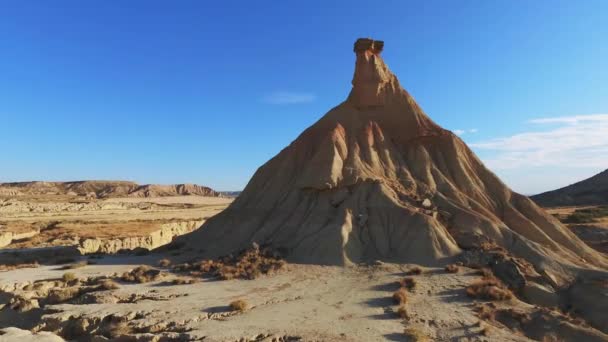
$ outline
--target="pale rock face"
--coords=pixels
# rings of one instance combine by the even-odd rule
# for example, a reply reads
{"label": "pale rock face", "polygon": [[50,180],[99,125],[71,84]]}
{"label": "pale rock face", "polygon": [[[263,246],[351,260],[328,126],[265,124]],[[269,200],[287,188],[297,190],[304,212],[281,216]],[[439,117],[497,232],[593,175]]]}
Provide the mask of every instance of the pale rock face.
{"label": "pale rock face", "polygon": [[557,284],[563,284],[583,268],[607,268],[607,259],[587,246],[564,226],[525,197],[513,192],[483,164],[458,136],[440,127],[429,118],[391,72],[380,56],[384,43],[368,39],[360,39],[355,44],[355,68],[352,90],[346,101],[332,109],[272,159],[259,168],[242,193],[227,209],[210,219],[200,229],[177,240],[210,256],[226,255],[256,242],[284,250],[289,261],[341,265],[377,260],[429,264],[440,264],[461,253],[463,246],[472,247],[491,241],[535,265],[558,275]]}

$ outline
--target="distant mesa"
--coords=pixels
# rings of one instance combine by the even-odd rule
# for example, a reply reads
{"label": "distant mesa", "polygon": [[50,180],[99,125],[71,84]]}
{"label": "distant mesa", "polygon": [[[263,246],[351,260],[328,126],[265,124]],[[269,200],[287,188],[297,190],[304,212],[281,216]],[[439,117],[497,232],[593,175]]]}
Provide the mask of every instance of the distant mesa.
{"label": "distant mesa", "polygon": [[608,169],[592,177],[568,186],[555,190],[541,193],[530,198],[540,205],[546,207],[571,206],[594,205],[604,205],[608,204]]}
{"label": "distant mesa", "polygon": [[561,284],[584,268],[608,268],[608,260],[581,240],[527,197],[514,192],[486,167],[458,136],[438,125],[428,117],[385,64],[380,54],[384,47],[383,41],[366,38],[355,41],[354,48],[356,59],[351,91],[346,100],[331,110],[303,132],[289,145],[257,170],[243,191],[228,208],[210,219],[199,229],[178,239],[177,243],[210,257],[225,255],[251,246],[253,242],[279,249],[292,262],[345,265],[378,260],[434,265],[443,263],[467,249],[496,244],[514,255],[529,261],[537,269],[553,273],[551,280]]}
{"label": "distant mesa", "polygon": [[0,183],[0,196],[29,196],[54,195],[81,196],[95,198],[134,197],[158,197],[192,195],[217,197],[221,195],[211,188],[199,185],[191,184],[182,184],[164,185],[152,184],[140,185],[134,182],[126,181],[101,181],[91,180],[89,181],[55,182],[34,181],[26,182]]}

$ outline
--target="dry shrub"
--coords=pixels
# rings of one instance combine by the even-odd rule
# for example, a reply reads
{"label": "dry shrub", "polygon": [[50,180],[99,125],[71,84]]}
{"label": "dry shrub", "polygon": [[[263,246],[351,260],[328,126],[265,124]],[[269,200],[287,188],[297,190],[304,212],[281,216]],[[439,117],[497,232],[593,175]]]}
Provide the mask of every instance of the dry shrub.
{"label": "dry shrub", "polygon": [[400,286],[401,287],[405,288],[411,291],[415,289],[417,285],[417,281],[413,278],[405,278],[401,280],[398,283]]}
{"label": "dry shrub", "polygon": [[406,275],[419,275],[423,273],[423,271],[420,267],[416,266],[417,267],[414,267],[405,272]]}
{"label": "dry shrub", "polygon": [[408,314],[407,308],[403,305],[399,307],[397,311],[398,316],[401,317],[401,318],[409,321],[410,317],[409,312]]}
{"label": "dry shrub", "polygon": [[497,301],[506,300],[513,298],[512,292],[501,282],[497,278],[493,277],[486,277],[476,281],[469,285],[466,289],[466,293],[469,297],[474,298],[489,300],[493,300]]}
{"label": "dry shrub", "polygon": [[449,273],[458,273],[460,269],[456,264],[450,264],[446,266],[445,267],[445,271]]}
{"label": "dry shrub", "polygon": [[254,279],[263,274],[268,274],[277,272],[283,269],[287,263],[274,252],[268,248],[263,248],[255,247],[248,250],[243,251],[236,256],[231,255],[212,260],[205,259],[194,263],[186,263],[173,266],[172,270],[178,272],[186,272],[193,276],[205,275],[219,278],[223,280],[238,279]]}
{"label": "dry shrub", "polygon": [[244,300],[240,299],[234,301],[229,304],[230,308],[234,311],[238,311],[242,312],[248,309],[249,308],[249,304]]}
{"label": "dry shrub", "polygon": [[408,339],[408,341],[417,342],[431,342],[432,340],[424,333],[418,329],[413,327],[409,327],[411,328],[407,328],[404,330],[404,334]]}
{"label": "dry shrub", "polygon": [[128,282],[145,283],[157,280],[162,277],[162,273],[158,270],[145,265],[142,265],[128,272],[122,273],[121,280]]}
{"label": "dry shrub", "polygon": [[169,259],[165,258],[164,258],[160,260],[159,259],[158,265],[161,267],[167,267],[171,265],[171,261]]}
{"label": "dry shrub", "polygon": [[407,302],[407,290],[403,287],[400,288],[400,289],[394,292],[392,297],[395,302],[400,305],[405,305]]}
{"label": "dry shrub", "polygon": [[78,278],[77,277],[74,273],[70,272],[67,272],[62,275],[62,280],[67,283],[69,283],[74,281]]}
{"label": "dry shrub", "polygon": [[59,288],[51,289],[45,301],[49,304],[56,304],[65,302],[77,297],[81,294],[81,289],[77,287],[69,287],[65,288]]}
{"label": "dry shrub", "polygon": [[108,291],[109,290],[115,290],[121,287],[114,281],[110,279],[104,279],[99,282],[99,289]]}
{"label": "dry shrub", "polygon": [[176,278],[171,281],[172,286],[173,285],[187,285],[196,283],[196,280],[194,279],[188,278],[190,279],[182,278]]}
{"label": "dry shrub", "polygon": [[488,321],[494,321],[496,317],[496,307],[493,305],[487,305],[483,304],[485,305],[480,305],[476,306],[475,310],[477,311],[477,314],[480,319]]}

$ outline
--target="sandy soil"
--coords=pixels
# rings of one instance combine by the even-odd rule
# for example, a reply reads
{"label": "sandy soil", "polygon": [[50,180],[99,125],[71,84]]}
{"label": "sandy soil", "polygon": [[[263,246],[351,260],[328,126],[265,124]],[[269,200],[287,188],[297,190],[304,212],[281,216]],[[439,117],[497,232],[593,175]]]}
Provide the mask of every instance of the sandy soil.
{"label": "sandy soil", "polygon": [[[347,268],[306,265],[291,265],[282,273],[253,280],[205,281],[190,285],[163,286],[174,274],[159,281],[145,284],[123,284],[113,295],[120,297],[139,296],[146,299],[135,303],[74,305],[66,304],[49,306],[41,321],[61,320],[67,317],[96,317],[101,319],[110,315],[125,317],[138,313],[138,318],[130,318],[129,325],[172,327],[164,330],[185,332],[189,339],[211,341],[255,341],[281,337],[285,340],[326,341],[407,341],[402,331],[407,327],[413,327],[437,341],[524,341],[529,340],[504,328],[490,327],[488,337],[481,334],[486,323],[481,323],[474,310],[474,302],[465,296],[464,287],[477,277],[471,270],[460,274],[450,274],[438,269],[428,269],[424,274],[417,276],[418,286],[410,295],[407,307],[411,317],[409,322],[397,317],[397,307],[391,297],[407,266],[384,264],[380,266],[360,266]],[[125,271],[141,263],[155,263],[158,256],[142,257],[108,257],[84,268],[72,270],[78,276],[108,275]],[[65,271],[52,267],[42,267],[37,269],[26,269],[4,273],[0,283],[0,287],[18,283],[32,282],[39,279],[60,278]],[[241,298],[251,307],[243,313],[232,311],[227,304]],[[27,322],[21,327],[28,329],[33,322]],[[515,302],[507,305],[521,306],[526,304]]]}

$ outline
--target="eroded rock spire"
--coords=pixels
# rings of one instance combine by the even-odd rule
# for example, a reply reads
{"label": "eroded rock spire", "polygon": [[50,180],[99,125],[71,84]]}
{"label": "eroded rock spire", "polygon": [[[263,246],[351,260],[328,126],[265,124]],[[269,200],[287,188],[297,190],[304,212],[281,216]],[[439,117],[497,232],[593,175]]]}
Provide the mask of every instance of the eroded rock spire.
{"label": "eroded rock spire", "polygon": [[356,59],[354,76],[352,82],[353,88],[349,96],[349,101],[359,108],[380,106],[385,105],[387,101],[387,97],[394,93],[399,87],[396,78],[390,71],[382,59],[380,55],[384,47],[384,42],[367,38],[358,38],[354,45],[354,51],[356,55]]}

